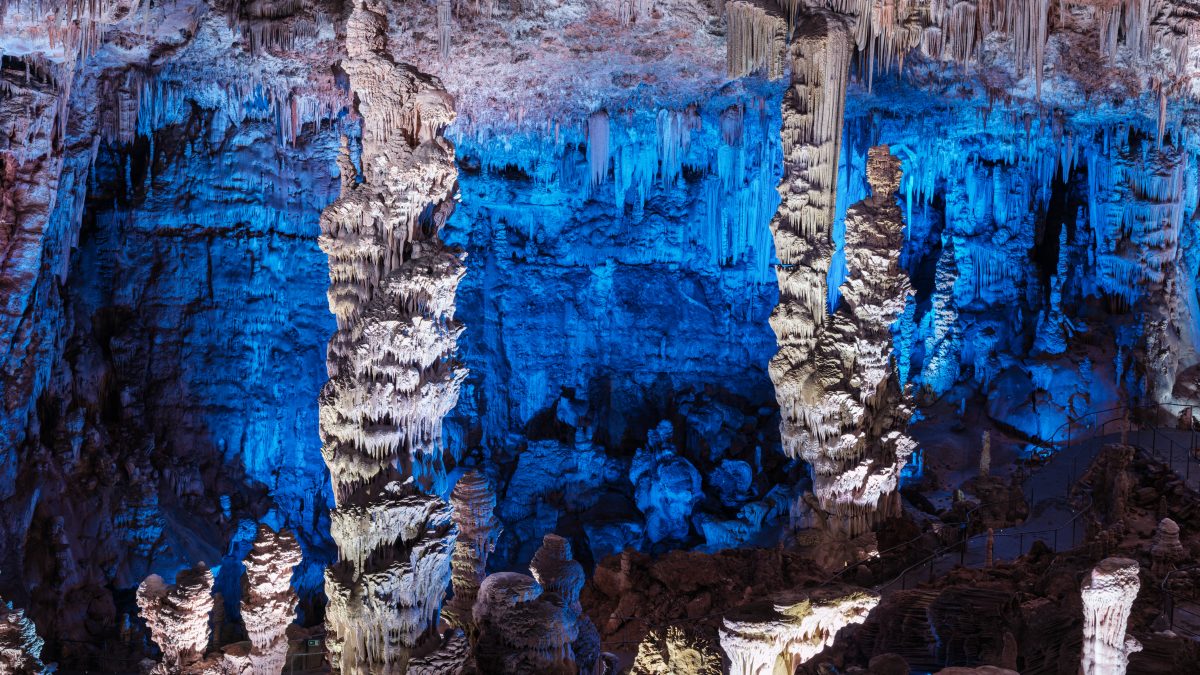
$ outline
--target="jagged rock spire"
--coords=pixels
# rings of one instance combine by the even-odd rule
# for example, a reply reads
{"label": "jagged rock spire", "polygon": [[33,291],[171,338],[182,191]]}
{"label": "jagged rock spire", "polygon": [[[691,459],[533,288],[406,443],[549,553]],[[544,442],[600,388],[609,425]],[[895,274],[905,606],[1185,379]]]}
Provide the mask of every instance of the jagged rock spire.
{"label": "jagged rock spire", "polygon": [[291,585],[292,572],[302,559],[301,549],[292,533],[286,528],[277,533],[260,523],[254,545],[244,561],[246,573],[243,583],[241,614],[251,645],[249,657],[252,675],[276,675],[284,669],[288,650],[287,627],[294,621],[298,597]]}
{"label": "jagged rock spire", "polygon": [[23,609],[14,609],[13,604],[0,599],[0,675],[31,675],[46,672],[46,668],[40,659],[44,641],[38,636],[35,625],[24,613]]}
{"label": "jagged rock spire", "polygon": [[430,493],[443,489],[442,418],[454,407],[465,371],[453,357],[461,327],[454,321],[455,291],[464,271],[461,252],[444,247],[438,235],[453,207],[456,173],[453,148],[441,133],[454,116],[453,101],[437,81],[393,60],[387,48],[387,4],[357,3],[347,21],[345,70],[355,93],[362,124],[361,173],[343,147],[341,195],[322,212],[320,245],[330,258],[329,305],[339,324],[328,351],[329,378],[320,397],[321,450],[330,471],[335,497],[331,533],[339,549],[339,562],[326,570],[328,644],[335,673],[403,673],[413,650],[436,640],[437,617],[450,579],[450,557],[457,536],[448,505]]}
{"label": "jagged rock spire", "polygon": [[209,643],[209,617],[214,605],[212,591],[214,578],[208,567],[201,563],[195,567],[178,572],[175,585],[167,585],[161,576],[154,574],[146,578],[138,588],[136,598],[141,616],[145,620],[152,639],[162,652],[162,661],[151,671],[155,675],[175,675],[188,672],[189,668],[201,660]]}

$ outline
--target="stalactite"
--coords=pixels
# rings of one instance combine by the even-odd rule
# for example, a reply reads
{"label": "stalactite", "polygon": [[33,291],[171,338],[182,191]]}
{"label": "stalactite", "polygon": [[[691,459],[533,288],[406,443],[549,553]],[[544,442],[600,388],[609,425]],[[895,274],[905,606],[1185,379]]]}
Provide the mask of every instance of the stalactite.
{"label": "stalactite", "polygon": [[1141,650],[1141,644],[1126,632],[1130,611],[1140,588],[1138,576],[1139,564],[1135,561],[1122,558],[1107,558],[1099,563],[1083,581],[1081,591],[1083,610],[1083,643],[1080,670],[1081,675],[1123,675],[1126,671],[1129,655]]}
{"label": "stalactite", "polygon": [[320,246],[330,257],[329,305],[339,324],[327,354],[329,378],[320,398],[322,453],[328,465],[337,505],[331,514],[331,533],[339,549],[339,562],[326,569],[328,647],[335,673],[403,672],[413,650],[435,641],[438,615],[450,577],[450,559],[457,533],[447,504],[431,494],[445,489],[441,418],[454,406],[465,371],[453,357],[461,327],[454,321],[455,291],[464,271],[461,253],[443,246],[438,235],[453,207],[456,178],[452,146],[441,134],[454,115],[451,100],[437,81],[393,60],[387,50],[387,8],[356,5],[347,22],[347,58],[341,63],[357,96],[362,125],[361,177],[343,145],[341,196],[322,212]]}
{"label": "stalactite", "polygon": [[301,550],[292,533],[285,529],[277,533],[260,523],[252,549],[244,562],[246,573],[243,582],[241,614],[251,645],[249,657],[251,675],[277,675],[284,670],[288,650],[287,627],[293,622],[298,599],[291,583],[293,569],[301,562]]}
{"label": "stalactite", "polygon": [[734,0],[725,4],[728,28],[727,45],[727,64],[729,76],[735,78],[761,71],[771,80],[777,80],[783,76],[783,61],[788,25],[785,17],[763,4],[747,0]]}
{"label": "stalactite", "polygon": [[609,170],[610,150],[610,122],[608,112],[600,109],[589,116],[587,122],[587,153],[590,170],[590,185],[593,190],[606,181]]}

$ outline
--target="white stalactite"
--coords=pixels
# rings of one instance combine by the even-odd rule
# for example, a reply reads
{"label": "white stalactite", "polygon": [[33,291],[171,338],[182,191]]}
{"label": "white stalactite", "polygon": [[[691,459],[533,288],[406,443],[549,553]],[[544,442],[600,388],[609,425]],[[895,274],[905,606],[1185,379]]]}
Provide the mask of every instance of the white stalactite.
{"label": "white stalactite", "polygon": [[337,505],[331,515],[331,533],[339,549],[339,562],[326,570],[328,644],[334,671],[354,675],[404,672],[412,651],[437,640],[438,613],[450,579],[450,558],[457,534],[447,504],[429,493],[442,491],[446,477],[442,453],[442,418],[454,407],[465,372],[454,356],[461,327],[454,321],[455,291],[464,271],[461,252],[444,247],[438,235],[453,207],[456,174],[453,147],[441,134],[454,117],[453,101],[436,80],[395,62],[387,50],[387,5],[356,4],[347,21],[347,58],[341,63],[355,92],[362,121],[361,177],[345,147],[341,156],[342,192],[322,214],[320,244],[330,263],[329,305],[339,324],[328,351],[329,379],[320,398],[320,431]]}
{"label": "white stalactite", "polygon": [[1122,558],[1107,558],[1099,563],[1084,580],[1081,589],[1084,619],[1083,630],[1083,642],[1080,675],[1123,675],[1126,671],[1129,655],[1141,650],[1140,642],[1126,634],[1130,611],[1140,588],[1138,576],[1139,565],[1136,561]]}
{"label": "white stalactite", "polygon": [[250,674],[255,675],[277,675],[284,670],[288,650],[287,627],[294,621],[298,597],[291,584],[293,570],[302,560],[301,550],[292,533],[285,529],[277,533],[260,523],[253,547],[244,561],[246,572],[243,582],[241,614],[251,645],[249,656]]}

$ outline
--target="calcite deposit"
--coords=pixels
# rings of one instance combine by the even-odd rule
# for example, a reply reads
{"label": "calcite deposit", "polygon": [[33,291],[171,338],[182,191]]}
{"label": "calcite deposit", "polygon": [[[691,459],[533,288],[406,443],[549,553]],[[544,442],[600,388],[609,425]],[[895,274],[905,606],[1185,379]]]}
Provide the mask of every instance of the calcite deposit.
{"label": "calcite deposit", "polygon": [[1136,639],[1126,634],[1129,613],[1140,588],[1138,577],[1139,565],[1136,561],[1122,558],[1107,558],[1098,564],[1084,580],[1081,589],[1084,616],[1082,653],[1079,672],[1089,675],[1111,674],[1120,675],[1126,672],[1130,654],[1140,651],[1143,647]]}
{"label": "calcite deposit", "polygon": [[877,2],[862,0],[474,0],[395,3],[372,0],[3,0],[0,4],[0,596],[0,670],[73,672],[276,673],[289,667],[349,673],[680,671],[935,672],[942,667],[1047,672],[1188,672],[1200,658],[1187,636],[1197,580],[1188,562],[1200,549],[1194,453],[1200,375],[1200,10],[1190,1]]}
{"label": "calcite deposit", "polygon": [[301,562],[301,551],[292,533],[286,530],[275,532],[265,525],[260,525],[251,551],[245,561],[246,572],[244,577],[241,613],[252,648],[249,655],[250,671],[253,675],[274,675],[284,671],[289,644],[286,628],[294,622],[298,598],[292,587],[293,570]]}
{"label": "calcite deposit", "polygon": [[13,675],[36,674],[46,672],[46,666],[39,660],[45,641],[38,635],[36,627],[23,610],[15,609],[11,603],[0,600],[0,674]]}

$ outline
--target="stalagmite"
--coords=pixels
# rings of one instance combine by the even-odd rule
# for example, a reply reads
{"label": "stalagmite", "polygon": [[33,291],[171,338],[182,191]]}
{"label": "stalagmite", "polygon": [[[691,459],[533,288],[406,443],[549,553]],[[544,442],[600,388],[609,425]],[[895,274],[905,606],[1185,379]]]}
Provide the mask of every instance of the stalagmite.
{"label": "stalagmite", "polygon": [[244,562],[246,572],[243,582],[241,613],[251,645],[249,660],[252,675],[277,675],[284,669],[288,649],[287,628],[294,620],[298,598],[291,584],[293,569],[300,563],[302,556],[300,548],[291,532],[285,529],[277,533],[260,523],[253,547]]}
{"label": "stalagmite", "polygon": [[34,623],[26,617],[22,609],[14,609],[13,604],[0,599],[0,675],[33,675],[47,672],[45,666],[40,659],[44,641],[38,635]]}
{"label": "stalagmite", "polygon": [[517,573],[506,572],[489,575],[480,586],[472,614],[479,635],[476,655],[478,666],[483,673],[539,673],[570,675],[579,672],[591,672],[600,657],[598,632],[583,610],[579,598],[585,579],[583,568],[573,557],[569,541],[557,535],[547,533],[529,565],[532,577]]}
{"label": "stalagmite", "polygon": [[339,562],[326,569],[328,647],[333,671],[351,674],[404,672],[412,651],[435,642],[438,615],[450,577],[450,558],[457,534],[447,504],[429,493],[445,488],[441,419],[454,407],[465,371],[454,357],[461,328],[454,320],[455,292],[464,271],[461,252],[444,247],[438,235],[452,209],[456,175],[452,146],[441,134],[454,117],[453,102],[436,80],[394,61],[387,50],[387,6],[356,5],[346,23],[348,55],[341,63],[356,94],[362,125],[360,175],[346,147],[339,161],[342,177],[341,196],[322,212],[320,245],[330,258],[329,305],[339,324],[328,350],[328,380],[320,397],[320,431],[335,498],[331,532],[339,551]]}
{"label": "stalagmite", "polygon": [[1081,589],[1084,619],[1080,675],[1121,675],[1126,672],[1129,655],[1141,650],[1140,642],[1126,634],[1129,613],[1140,588],[1138,576],[1139,566],[1136,561],[1122,558],[1107,558],[1099,563],[1084,580]]}
{"label": "stalagmite", "polygon": [[758,675],[775,672],[791,673],[833,642],[838,632],[847,625],[862,623],[880,599],[877,594],[849,587],[825,587],[806,593],[792,593],[781,595],[772,600],[744,606],[726,614],[719,632],[721,645],[731,663],[730,675]]}
{"label": "stalagmite", "polygon": [[209,615],[213,608],[213,574],[203,563],[195,567],[178,572],[175,585],[168,586],[158,574],[146,578],[138,588],[136,598],[140,614],[145,621],[152,639],[162,652],[162,660],[152,672],[156,675],[176,675],[187,672],[202,659],[209,642]]}
{"label": "stalagmite", "polygon": [[985,477],[990,475],[991,465],[991,436],[990,431],[984,431],[982,435],[981,444],[981,449],[979,461],[979,475]]}
{"label": "stalagmite", "polygon": [[1174,569],[1176,565],[1186,559],[1187,555],[1180,541],[1180,529],[1178,524],[1170,518],[1162,518],[1158,524],[1151,545],[1152,571],[1157,575],[1162,576]]}
{"label": "stalagmite", "polygon": [[466,474],[458,481],[451,495],[453,518],[459,530],[452,561],[453,570],[452,575],[453,596],[443,611],[443,618],[451,625],[460,629],[473,639],[474,631],[472,611],[480,585],[486,575],[488,555],[494,550],[503,526],[495,515],[496,497],[486,477],[474,470]]}
{"label": "stalagmite", "polygon": [[[893,358],[891,327],[903,312],[912,289],[898,259],[903,242],[903,217],[894,197],[900,181],[899,161],[883,146],[871,149],[867,173],[873,196],[847,210],[845,252],[850,273],[841,288],[843,303],[831,317],[825,314],[825,280],[832,251],[831,231],[842,106],[828,101],[830,95],[844,96],[845,25],[827,18],[819,32],[820,21],[806,20],[799,23],[793,77],[806,84],[825,85],[816,91],[794,83],[784,102],[785,181],[780,212],[772,223],[780,261],[780,302],[771,320],[781,349],[769,367],[783,415],[781,430],[784,448],[790,455],[802,457],[812,468],[815,495],[830,531],[854,538],[899,512],[899,475],[917,444],[903,432],[912,410],[898,379]],[[842,79],[835,86],[829,82],[836,69]]]}

